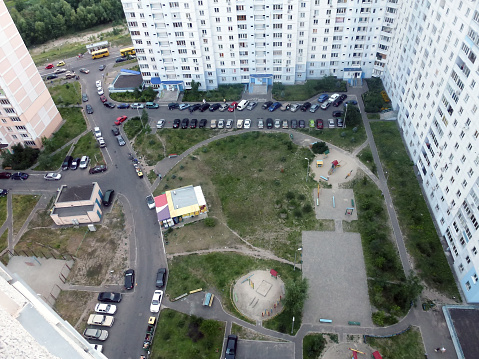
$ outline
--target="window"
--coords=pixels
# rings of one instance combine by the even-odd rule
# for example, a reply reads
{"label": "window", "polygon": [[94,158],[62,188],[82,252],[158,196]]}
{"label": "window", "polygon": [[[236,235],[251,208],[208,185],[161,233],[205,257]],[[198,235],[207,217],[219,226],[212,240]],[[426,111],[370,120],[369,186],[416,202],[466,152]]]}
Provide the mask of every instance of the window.
{"label": "window", "polygon": [[468,280],[465,284],[466,289],[468,292],[471,288],[471,285],[469,281]]}

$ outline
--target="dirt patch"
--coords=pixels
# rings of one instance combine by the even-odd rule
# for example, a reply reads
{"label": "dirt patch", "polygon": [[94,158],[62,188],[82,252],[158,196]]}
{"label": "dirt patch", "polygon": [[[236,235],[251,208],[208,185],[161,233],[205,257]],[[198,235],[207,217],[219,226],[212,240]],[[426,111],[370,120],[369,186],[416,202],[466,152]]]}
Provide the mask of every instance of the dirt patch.
{"label": "dirt patch", "polygon": [[67,321],[80,332],[78,325],[86,322],[81,318],[85,315],[85,311],[89,313],[93,308],[96,301],[96,293],[83,292],[79,291],[62,291],[56,301],[54,307],[61,317]]}
{"label": "dirt patch", "polygon": [[280,342],[287,342],[283,340],[278,338],[265,335],[253,330],[239,325],[235,323],[232,323],[232,334],[237,334],[240,339],[247,340],[265,341]]}

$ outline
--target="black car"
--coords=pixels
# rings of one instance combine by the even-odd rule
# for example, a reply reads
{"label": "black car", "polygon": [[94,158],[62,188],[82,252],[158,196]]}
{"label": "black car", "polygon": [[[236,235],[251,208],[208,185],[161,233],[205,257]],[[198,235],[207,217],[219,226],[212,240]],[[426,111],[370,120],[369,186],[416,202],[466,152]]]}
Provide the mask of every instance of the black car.
{"label": "black car", "polygon": [[49,80],[57,78],[58,76],[54,74],[51,74],[47,76],[46,79]]}
{"label": "black car", "polygon": [[266,102],[262,105],[262,109],[268,109],[273,103],[272,101],[268,101]]}
{"label": "black car", "polygon": [[114,192],[115,191],[111,189],[106,191],[105,192],[103,196],[102,203],[105,207],[106,207],[110,206],[113,200]]}
{"label": "black car", "polygon": [[347,95],[345,94],[341,94],[339,98],[343,101],[347,98]]}
{"label": "black car", "polygon": [[305,102],[301,107],[301,111],[305,112],[306,111],[311,107],[311,103],[309,102]]}
{"label": "black car", "polygon": [[181,123],[181,127],[182,129],[186,129],[188,128],[189,120],[188,118],[184,118]]}
{"label": "black car", "polygon": [[305,121],[303,120],[299,120],[298,127],[301,128],[305,128]]}
{"label": "black car", "polygon": [[341,97],[338,97],[332,104],[333,107],[337,107],[344,102],[343,101],[341,98]]}
{"label": "black car", "polygon": [[181,120],[179,119],[175,119],[173,123],[173,128],[179,128],[180,124],[181,124]]}
{"label": "black car", "polygon": [[17,173],[13,173],[10,178],[13,180],[24,180],[28,179],[29,175],[27,173],[21,172],[15,172]]}
{"label": "black car", "polygon": [[74,158],[70,166],[71,171],[72,170],[76,170],[78,167],[80,163],[81,158]]}
{"label": "black car", "polygon": [[128,109],[130,106],[131,105],[126,103],[122,103],[118,105],[117,108],[120,109]]}
{"label": "black car", "polygon": [[88,100],[88,96],[85,92],[83,95],[82,93],[82,100],[83,102],[87,102]]}
{"label": "black car", "polygon": [[126,57],[120,57],[116,58],[115,62],[118,63],[123,62],[128,60],[128,58]]}
{"label": "black car", "polygon": [[99,67],[99,71],[103,71],[104,70],[106,66],[104,65],[100,65]]}
{"label": "black car", "polygon": [[189,112],[191,113],[201,108],[201,104],[195,104],[189,107]]}
{"label": "black car", "polygon": [[121,302],[122,297],[121,293],[109,292],[100,292],[98,296],[98,301],[103,302],[112,302],[117,303]]}
{"label": "black car", "polygon": [[201,104],[199,110],[201,112],[203,112],[209,109],[210,105],[209,103],[203,103],[205,104]]}
{"label": "black car", "polygon": [[291,119],[291,127],[292,129],[296,129],[298,125],[297,124],[297,120],[293,119],[292,121]]}
{"label": "black car", "polygon": [[87,113],[89,114],[93,114],[93,110],[91,105],[87,104],[85,108]]}
{"label": "black car", "polygon": [[0,189],[0,197],[3,197],[7,195],[8,194],[8,190],[6,189]]}
{"label": "black car", "polygon": [[107,170],[107,166],[105,165],[99,165],[91,168],[90,167],[89,174],[94,174],[104,172]]}
{"label": "black car", "polygon": [[209,111],[213,112],[220,108],[221,104],[220,103],[216,103],[211,105],[210,104]]}
{"label": "black car", "polygon": [[343,112],[341,111],[333,111],[332,115],[334,116],[332,117],[341,117],[343,116]]}
{"label": "black car", "polygon": [[71,156],[66,156],[62,164],[62,170],[64,171],[69,169],[73,160],[73,157]]}
{"label": "black car", "polygon": [[205,119],[201,119],[199,123],[199,128],[202,128],[206,127],[207,123],[207,120]]}
{"label": "black car", "polygon": [[157,273],[156,282],[156,287],[159,288],[163,287],[165,283],[166,272],[166,268],[160,268]]}
{"label": "black car", "polygon": [[197,127],[197,123],[198,123],[197,119],[192,119],[190,123],[190,128],[193,129]]}
{"label": "black car", "polygon": [[108,107],[112,109],[113,107],[114,109],[116,105],[110,102],[105,102],[104,105],[106,107]]}
{"label": "black car", "polygon": [[266,121],[266,125],[267,129],[272,129],[273,127],[273,123],[274,125],[273,119],[269,118]]}
{"label": "black car", "polygon": [[168,105],[168,109],[171,110],[173,110],[179,108],[179,104],[177,103],[169,103]]}
{"label": "black car", "polygon": [[238,337],[235,335],[229,335],[227,340],[225,354],[225,359],[235,359],[236,356],[237,344]]}
{"label": "black car", "polygon": [[111,130],[114,136],[118,136],[120,133],[120,131],[118,127],[112,127],[112,129]]}
{"label": "black car", "polygon": [[127,269],[124,274],[124,278],[125,282],[124,283],[125,289],[129,290],[133,289],[135,281],[135,273],[133,269]]}

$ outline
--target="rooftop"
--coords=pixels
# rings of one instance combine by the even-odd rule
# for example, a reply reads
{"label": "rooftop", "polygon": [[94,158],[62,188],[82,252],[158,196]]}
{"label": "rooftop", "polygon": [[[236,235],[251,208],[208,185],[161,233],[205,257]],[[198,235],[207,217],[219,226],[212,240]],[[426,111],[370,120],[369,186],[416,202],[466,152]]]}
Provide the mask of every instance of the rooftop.
{"label": "rooftop", "polygon": [[63,202],[80,201],[85,200],[89,200],[91,197],[93,189],[95,185],[93,182],[92,184],[77,186],[69,187],[66,185],[62,186],[61,191],[56,202],[58,203]]}
{"label": "rooftop", "polygon": [[56,214],[60,217],[68,217],[87,214],[87,212],[91,212],[94,208],[94,204],[92,205],[77,206],[71,207],[63,207],[57,208],[59,207],[54,207],[52,211],[52,214]]}

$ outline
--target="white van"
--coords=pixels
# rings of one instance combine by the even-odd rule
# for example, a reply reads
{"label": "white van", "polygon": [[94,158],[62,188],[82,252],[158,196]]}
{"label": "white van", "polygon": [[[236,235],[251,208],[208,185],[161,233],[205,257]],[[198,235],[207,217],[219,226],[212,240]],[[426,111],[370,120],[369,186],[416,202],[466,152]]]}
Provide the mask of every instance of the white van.
{"label": "white van", "polygon": [[245,109],[246,109],[246,108],[249,103],[249,101],[247,100],[242,100],[237,106],[237,110],[241,111]]}

